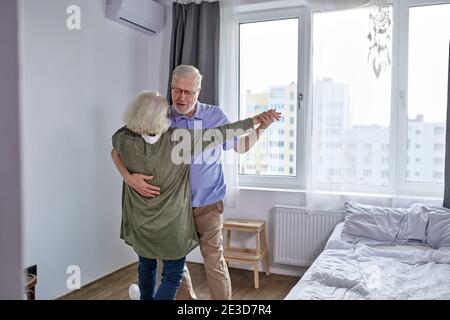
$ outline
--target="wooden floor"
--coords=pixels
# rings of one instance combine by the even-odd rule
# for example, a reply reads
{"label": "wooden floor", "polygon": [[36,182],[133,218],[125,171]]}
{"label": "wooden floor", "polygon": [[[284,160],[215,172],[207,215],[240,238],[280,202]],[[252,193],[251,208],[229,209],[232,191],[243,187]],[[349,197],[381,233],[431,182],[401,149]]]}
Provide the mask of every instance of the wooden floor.
{"label": "wooden floor", "polygon": [[[279,300],[283,299],[298,281],[299,277],[271,274],[268,276],[264,273],[260,271],[260,289],[254,289],[253,272],[234,268],[229,268],[232,282],[233,300]],[[65,300],[128,300],[128,288],[130,284],[137,283],[137,263],[117,271],[60,298],[60,299]],[[205,270],[203,264],[193,263],[188,263],[194,289],[199,300],[206,300],[210,299]]]}

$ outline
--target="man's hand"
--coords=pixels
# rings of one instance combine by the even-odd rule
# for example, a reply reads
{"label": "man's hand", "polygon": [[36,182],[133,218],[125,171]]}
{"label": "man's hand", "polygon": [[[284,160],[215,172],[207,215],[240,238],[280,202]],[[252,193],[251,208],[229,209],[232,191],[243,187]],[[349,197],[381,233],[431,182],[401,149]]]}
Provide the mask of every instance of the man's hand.
{"label": "man's hand", "polygon": [[149,176],[141,174],[131,174],[127,175],[124,179],[125,183],[131,187],[142,196],[147,197],[153,198],[159,195],[160,193],[160,188],[151,184],[150,184],[146,181],[154,179],[153,178],[153,176]]}
{"label": "man's hand", "polygon": [[275,120],[279,121],[281,117],[281,113],[276,111],[275,109],[271,109],[269,110],[264,112],[257,115],[253,117],[253,121],[254,125],[259,124],[258,130],[259,129],[264,129],[268,127]]}
{"label": "man's hand", "polygon": [[150,184],[145,180],[152,180],[154,176],[149,176],[141,174],[136,173],[132,175],[125,166],[120,156],[116,151],[117,150],[112,149],[111,156],[116,167],[126,184],[133,188],[137,192],[142,196],[147,197],[154,198],[160,194],[160,188],[156,186]]}

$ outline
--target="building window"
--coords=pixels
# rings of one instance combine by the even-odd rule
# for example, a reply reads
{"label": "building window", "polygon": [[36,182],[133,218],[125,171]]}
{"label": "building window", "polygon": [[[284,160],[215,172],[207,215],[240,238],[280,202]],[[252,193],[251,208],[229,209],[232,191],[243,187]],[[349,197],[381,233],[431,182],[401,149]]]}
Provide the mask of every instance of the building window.
{"label": "building window", "polygon": [[434,135],[443,135],[445,132],[445,128],[440,126],[436,127],[434,129]]}
{"label": "building window", "polygon": [[440,180],[441,180],[445,177],[444,176],[443,172],[433,172],[433,179]]}

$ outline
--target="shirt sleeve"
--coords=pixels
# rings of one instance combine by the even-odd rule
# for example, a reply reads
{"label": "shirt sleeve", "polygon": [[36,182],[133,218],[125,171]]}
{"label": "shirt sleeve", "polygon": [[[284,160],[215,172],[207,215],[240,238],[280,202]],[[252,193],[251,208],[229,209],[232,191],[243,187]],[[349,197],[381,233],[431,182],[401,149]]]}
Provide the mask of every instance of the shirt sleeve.
{"label": "shirt sleeve", "polygon": [[113,134],[112,139],[112,145],[115,151],[120,155],[122,155],[123,151],[123,147],[122,149],[123,143],[124,134],[127,130],[126,127],[122,127]]}

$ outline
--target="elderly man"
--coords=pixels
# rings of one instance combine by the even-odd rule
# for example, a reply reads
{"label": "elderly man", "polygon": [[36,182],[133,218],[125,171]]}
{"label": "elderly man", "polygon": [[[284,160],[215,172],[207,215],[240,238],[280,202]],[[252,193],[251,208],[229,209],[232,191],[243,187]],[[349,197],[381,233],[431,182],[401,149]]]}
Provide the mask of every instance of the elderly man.
{"label": "elderly man", "polygon": [[[226,189],[221,162],[221,149],[228,149],[232,148],[239,153],[245,153],[253,146],[260,136],[260,130],[267,128],[273,121],[268,118],[260,124],[257,130],[247,136],[241,138],[235,143],[227,143],[214,149],[214,162],[204,159],[195,159],[190,167],[190,179],[194,220],[200,243],[200,247],[204,262],[209,287],[212,299],[219,300],[230,300],[232,293],[229,272],[223,255],[222,238],[223,219],[222,215],[224,206],[223,201]],[[197,68],[189,65],[180,65],[173,70],[171,85],[171,95],[173,103],[170,112],[170,118],[172,122],[172,127],[179,128],[201,128],[205,129],[229,123],[230,121],[219,107],[201,103],[197,100],[201,89],[202,76]],[[112,154],[113,160],[126,183],[144,197],[155,197],[159,195],[160,188],[147,182],[153,177],[136,173],[132,174],[126,169],[117,153],[113,150]],[[185,268],[182,283],[179,290],[178,297],[182,299],[196,299],[188,270]]]}

